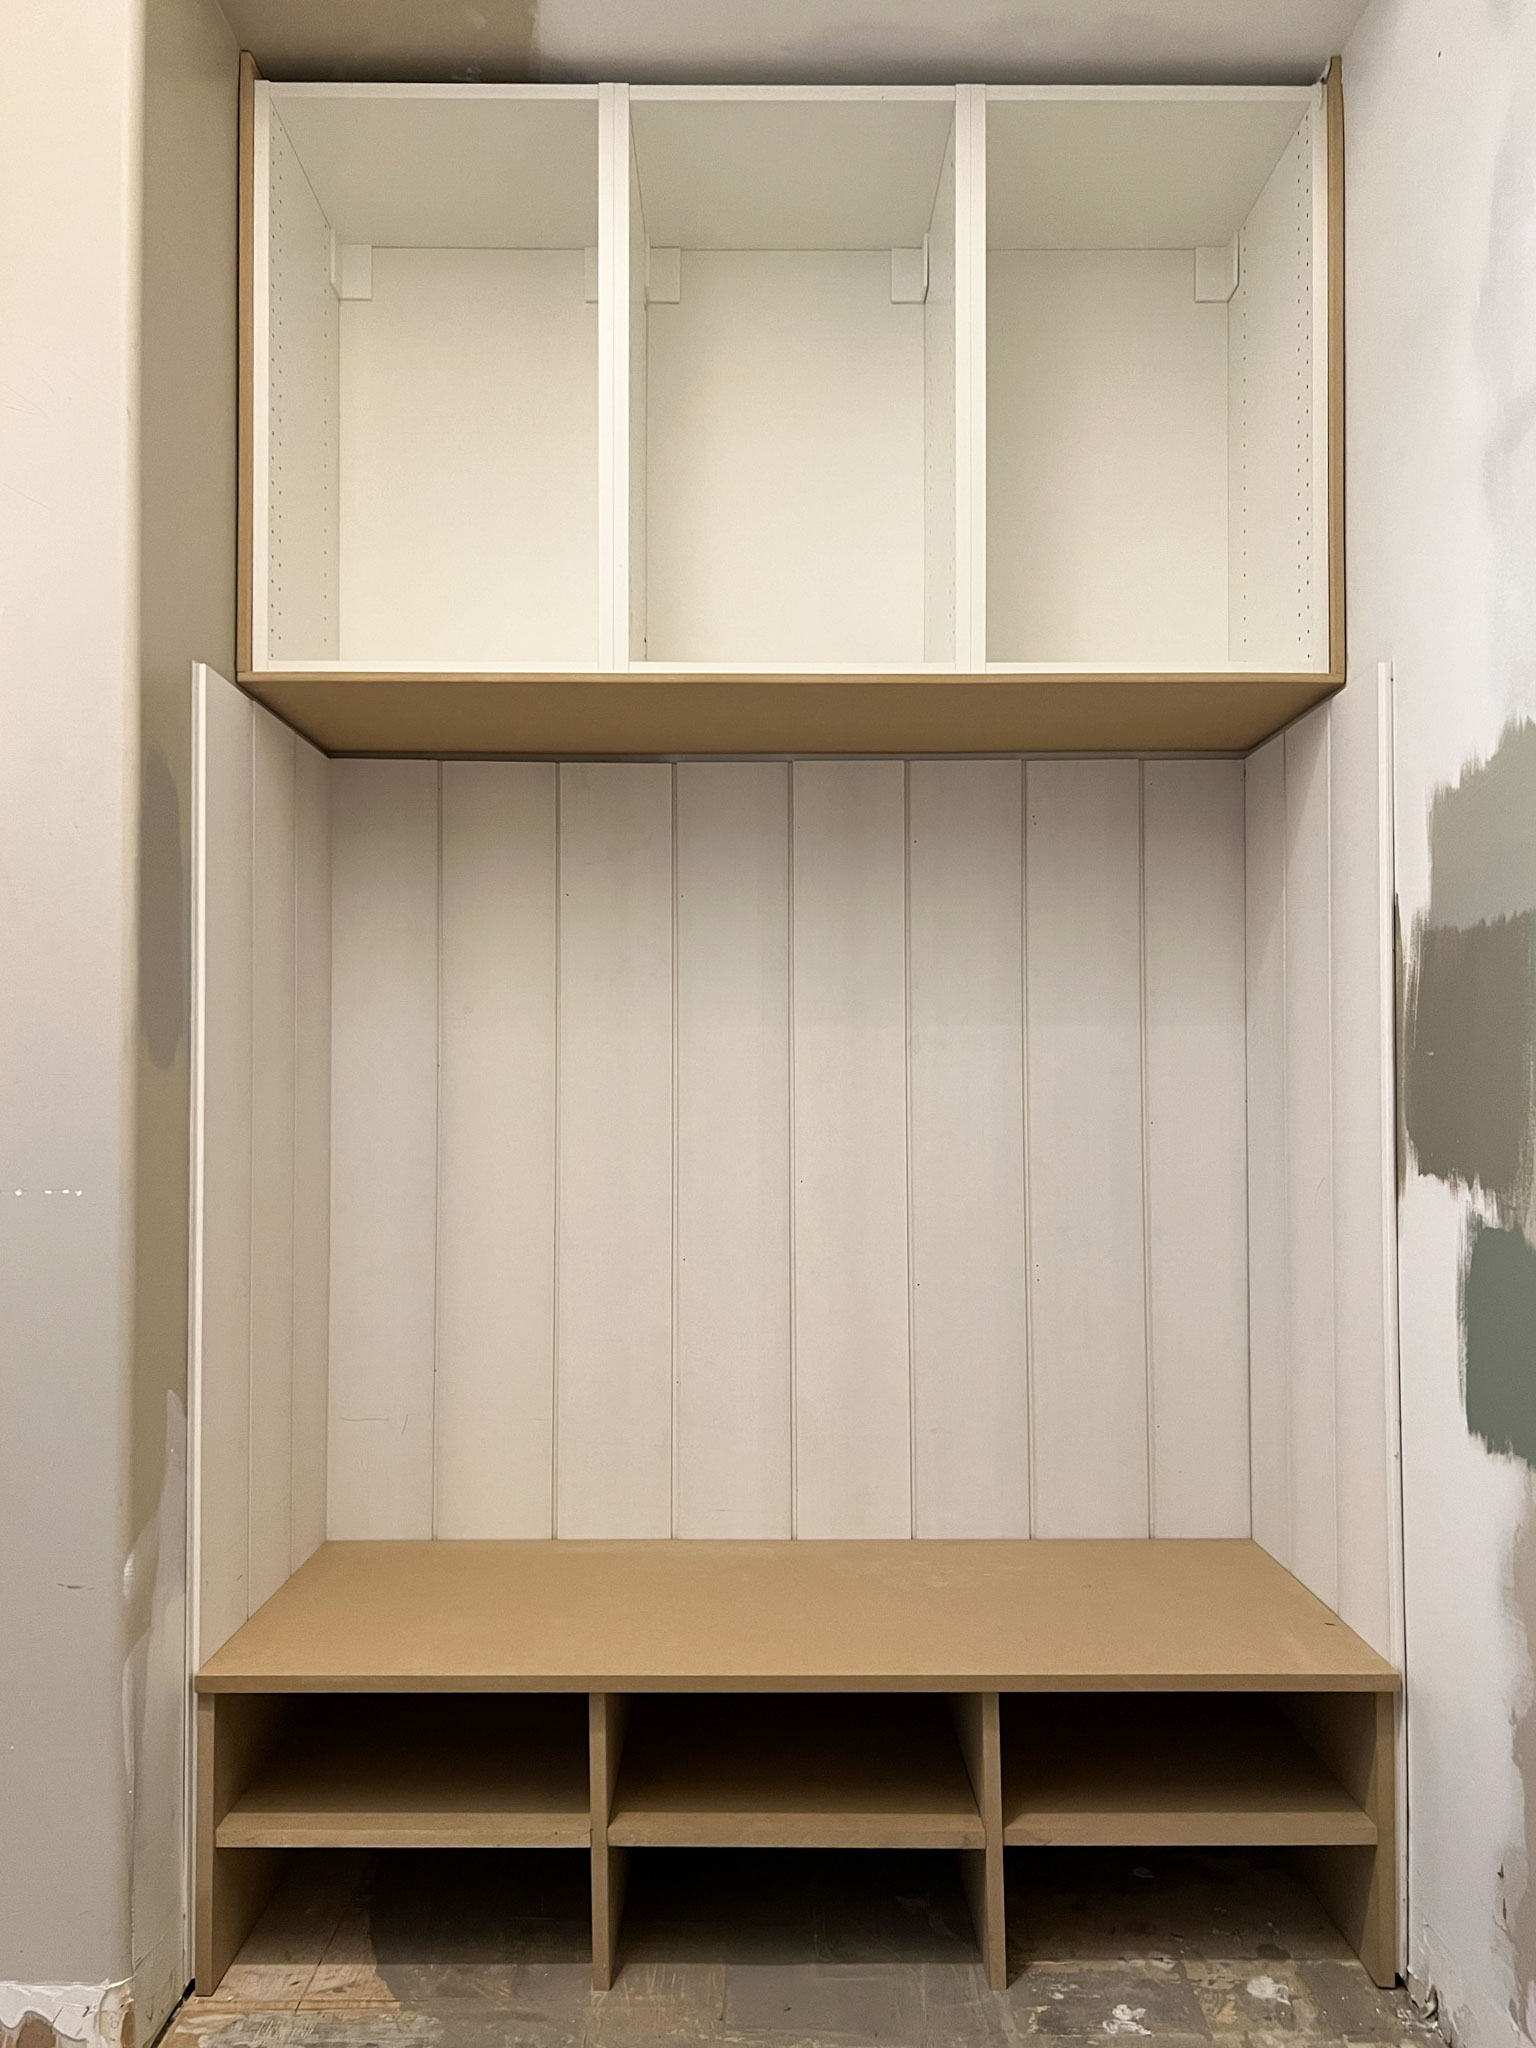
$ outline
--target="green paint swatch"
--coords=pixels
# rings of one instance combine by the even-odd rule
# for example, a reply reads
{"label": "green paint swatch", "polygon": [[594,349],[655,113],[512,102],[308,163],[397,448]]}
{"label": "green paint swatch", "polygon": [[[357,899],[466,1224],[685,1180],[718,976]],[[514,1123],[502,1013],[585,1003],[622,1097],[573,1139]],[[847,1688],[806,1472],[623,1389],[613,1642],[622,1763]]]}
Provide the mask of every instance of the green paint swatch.
{"label": "green paint swatch", "polygon": [[1461,1311],[1465,1352],[1464,1399],[1468,1426],[1491,1451],[1514,1455],[1536,1470],[1536,1252],[1521,1232],[1497,1228],[1476,1222],[1462,1276]]}

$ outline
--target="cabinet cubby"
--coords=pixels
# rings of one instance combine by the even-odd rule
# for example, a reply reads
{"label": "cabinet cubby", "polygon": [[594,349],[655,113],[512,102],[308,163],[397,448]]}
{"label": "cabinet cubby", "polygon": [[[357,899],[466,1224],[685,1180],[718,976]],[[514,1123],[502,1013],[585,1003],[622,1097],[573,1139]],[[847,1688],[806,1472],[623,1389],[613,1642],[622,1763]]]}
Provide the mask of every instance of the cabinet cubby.
{"label": "cabinet cubby", "polygon": [[240,681],[328,752],[601,753],[1074,750],[1089,747],[1248,749],[1342,684],[1338,82],[1314,88],[458,86],[266,84],[249,77],[247,94],[245,474]]}

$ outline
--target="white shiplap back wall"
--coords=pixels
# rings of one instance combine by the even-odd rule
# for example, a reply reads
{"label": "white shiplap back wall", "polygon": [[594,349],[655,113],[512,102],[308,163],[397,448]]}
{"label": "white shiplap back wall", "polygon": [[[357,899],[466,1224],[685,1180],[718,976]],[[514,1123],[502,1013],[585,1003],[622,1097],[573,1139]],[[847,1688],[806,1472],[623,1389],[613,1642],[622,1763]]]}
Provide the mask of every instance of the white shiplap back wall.
{"label": "white shiplap back wall", "polygon": [[198,1437],[196,1655],[209,1656],[323,1540],[326,1526],[332,983],[329,768],[323,757],[229,684],[202,670],[198,687],[194,1141],[197,1249],[192,1343]]}
{"label": "white shiplap back wall", "polygon": [[1243,763],[1226,761],[555,764],[332,762],[335,968],[329,1533],[334,1537],[1243,1534],[1249,1530]]}

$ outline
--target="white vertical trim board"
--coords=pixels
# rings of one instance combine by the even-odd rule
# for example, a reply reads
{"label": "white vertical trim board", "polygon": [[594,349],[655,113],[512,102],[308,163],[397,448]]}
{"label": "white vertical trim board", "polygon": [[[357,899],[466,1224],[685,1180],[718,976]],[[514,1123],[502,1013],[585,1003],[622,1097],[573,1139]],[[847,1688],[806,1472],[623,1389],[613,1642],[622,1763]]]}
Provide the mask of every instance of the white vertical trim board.
{"label": "white vertical trim board", "polygon": [[902,762],[799,762],[794,769],[794,1077],[796,1400],[796,1530],[800,1536],[900,1537],[911,1534],[911,1398],[908,1332],[904,780]]}
{"label": "white vertical trim board", "polygon": [[334,1538],[426,1537],[432,1535],[436,1276],[438,909],[438,764],[412,761],[340,761],[332,765],[333,997],[332,1133],[333,1171],[328,1533]]}
{"label": "white vertical trim board", "polygon": [[1029,1459],[1022,1039],[1022,768],[1017,761],[967,763],[920,761],[909,770],[911,1187],[914,1416],[913,1534],[922,1537],[1023,1536],[1029,1534]]}
{"label": "white vertical trim board", "polygon": [[1030,1151],[1030,1260],[1034,1449],[1033,1533],[1053,1537],[1143,1536],[1150,1533],[1144,1234],[1139,769],[1134,761],[1032,761],[1027,766],[1028,1073]]}
{"label": "white vertical trim board", "polygon": [[669,1536],[672,1526],[673,906],[672,769],[654,764],[564,764],[560,770],[560,914],[556,1533],[562,1537]]}
{"label": "white vertical trim board", "polygon": [[296,739],[290,730],[258,709],[252,716],[251,1135],[250,1250],[252,1277],[250,1333],[249,1460],[249,1600],[253,1610],[281,1585],[291,1570],[293,1427],[295,1089],[296,1081]]}
{"label": "white vertical trim board", "polygon": [[1228,761],[1148,761],[1143,769],[1146,1047],[1147,1219],[1154,1536],[1244,1536],[1250,1533],[1246,1085],[1243,862],[1243,763]]}
{"label": "white vertical trim board", "polygon": [[1325,707],[1289,728],[1286,735],[1286,962],[1285,1001],[1290,1276],[1292,1545],[1291,1568],[1328,1606],[1338,1605],[1338,1508],[1332,1012],[1332,900],[1330,850],[1330,722]]}
{"label": "white vertical trim board", "polygon": [[1291,1434],[1289,1418],[1290,1282],[1286,1064],[1285,739],[1277,736],[1245,761],[1247,1056],[1247,1198],[1252,1526],[1253,1537],[1287,1566],[1292,1559]]}
{"label": "white vertical trim board", "polygon": [[676,1460],[675,1534],[687,1537],[788,1537],[792,1520],[789,1185],[789,767],[781,763],[683,763],[677,767],[677,1144],[678,1174]]}
{"label": "white vertical trim board", "polygon": [[324,1541],[326,1526],[330,1294],[331,1105],[331,886],[330,763],[306,742],[295,745],[295,1001],[292,1390],[291,1564],[295,1569]]}
{"label": "white vertical trim board", "polygon": [[249,1615],[250,1497],[252,1046],[252,702],[240,692],[204,670],[200,959],[202,1000],[201,1101],[200,1323],[195,1334],[199,1361],[200,1659],[210,1656]]}
{"label": "white vertical trim board", "polygon": [[551,1485],[554,1287],[555,957],[555,768],[551,763],[445,762],[442,771],[441,982],[437,1251],[436,1535],[444,1537],[538,1537],[554,1533]]}

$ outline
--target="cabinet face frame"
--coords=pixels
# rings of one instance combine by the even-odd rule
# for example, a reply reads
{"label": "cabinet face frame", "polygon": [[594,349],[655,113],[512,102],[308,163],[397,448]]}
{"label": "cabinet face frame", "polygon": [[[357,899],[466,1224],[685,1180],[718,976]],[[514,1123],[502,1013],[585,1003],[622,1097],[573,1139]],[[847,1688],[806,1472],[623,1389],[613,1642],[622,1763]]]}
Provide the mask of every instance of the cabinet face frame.
{"label": "cabinet face frame", "polygon": [[[515,662],[489,669],[406,661],[386,670],[329,661],[273,661],[267,650],[268,160],[265,95],[249,58],[242,61],[241,114],[238,680],[256,689],[270,682],[273,708],[304,731],[295,685],[399,681],[403,686],[506,679],[526,685],[633,678],[653,689],[671,677],[682,690],[716,676],[748,685],[868,679],[941,686],[951,678],[995,678],[994,688],[1128,682],[1155,688],[1286,683],[1302,693],[1301,710],[1333,693],[1345,680],[1343,489],[1343,111],[1339,62],[1318,87],[958,87],[306,85],[281,88],[308,97],[406,97],[596,100],[599,138],[598,659],[591,668]],[[1242,665],[1190,671],[1135,663],[989,662],[986,647],[986,107],[1019,100],[1262,100],[1276,97],[1313,104],[1313,588],[1320,658],[1300,668]],[[952,661],[881,664],[632,661],[629,657],[629,218],[630,104],[705,100],[748,102],[952,101],[955,107],[956,199],[956,302],[955,657]],[[662,752],[719,747],[718,734],[692,740],[693,713],[667,710]],[[573,704],[568,750],[587,751],[602,739]],[[504,707],[492,716],[483,751],[506,751]],[[377,750],[361,731],[352,743],[313,733],[335,751]],[[891,744],[872,726],[868,742],[879,751]],[[815,751],[813,711],[806,736]]]}

